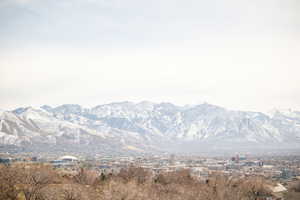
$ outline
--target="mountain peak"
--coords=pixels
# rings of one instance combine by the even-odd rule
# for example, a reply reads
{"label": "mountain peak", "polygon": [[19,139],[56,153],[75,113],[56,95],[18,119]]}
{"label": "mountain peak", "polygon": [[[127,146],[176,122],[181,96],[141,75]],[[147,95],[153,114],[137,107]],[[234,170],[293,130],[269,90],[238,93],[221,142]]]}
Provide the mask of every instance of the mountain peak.
{"label": "mountain peak", "polygon": [[42,105],[44,106],[39,107],[49,112],[50,111],[53,109],[51,106],[47,105]]}
{"label": "mountain peak", "polygon": [[82,113],[84,109],[79,105],[77,104],[63,104],[63,105],[56,107],[52,109],[51,108],[51,112],[57,112],[55,113],[59,112],[67,114],[73,113],[74,114],[78,113]]}
{"label": "mountain peak", "polygon": [[283,115],[287,117],[299,117],[300,119],[300,112],[292,109],[291,108],[285,109],[281,109],[275,108],[266,113],[271,117],[275,117],[278,116]]}
{"label": "mountain peak", "polygon": [[16,114],[21,114],[29,110],[36,110],[40,108],[35,108],[31,106],[27,106],[29,107],[21,107],[14,110],[12,112]]}

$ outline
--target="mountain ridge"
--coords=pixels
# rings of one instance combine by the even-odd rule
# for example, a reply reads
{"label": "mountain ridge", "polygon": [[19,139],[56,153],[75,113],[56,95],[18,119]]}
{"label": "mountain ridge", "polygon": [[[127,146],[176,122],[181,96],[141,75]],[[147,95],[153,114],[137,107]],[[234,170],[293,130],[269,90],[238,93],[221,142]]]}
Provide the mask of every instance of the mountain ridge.
{"label": "mountain ridge", "polygon": [[221,149],[225,148],[238,149],[246,147],[253,148],[265,148],[275,146],[294,148],[300,147],[300,112],[291,110],[282,112],[277,110],[270,115],[258,112],[232,110],[206,103],[192,106],[179,106],[169,103],[155,103],[144,101],[139,103],[127,102],[118,102],[100,105],[90,108],[85,108],[76,104],[65,104],[55,107],[45,105],[38,108],[29,107],[0,112],[0,145],[13,145],[25,147],[29,145],[34,146],[41,144],[53,146],[74,146],[91,148],[90,151],[98,152],[103,150],[120,152],[137,150],[146,152],[159,151],[191,151],[189,147],[194,146],[192,152],[209,148]]}

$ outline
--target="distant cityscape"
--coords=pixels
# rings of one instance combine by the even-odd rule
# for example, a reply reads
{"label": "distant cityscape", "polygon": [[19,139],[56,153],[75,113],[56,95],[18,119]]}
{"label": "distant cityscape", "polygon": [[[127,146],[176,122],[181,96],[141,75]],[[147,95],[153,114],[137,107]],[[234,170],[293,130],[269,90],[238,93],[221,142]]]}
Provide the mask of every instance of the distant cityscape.
{"label": "distant cityscape", "polygon": [[188,169],[193,177],[203,181],[216,174],[235,177],[243,177],[260,176],[270,180],[274,181],[287,187],[294,182],[300,180],[300,156],[254,156],[242,154],[237,154],[230,157],[216,157],[190,156],[170,154],[160,155],[136,156],[109,156],[97,155],[94,157],[85,157],[81,155],[47,156],[36,156],[29,154],[6,154],[2,153],[0,156],[0,164],[27,163],[41,163],[49,165],[57,169],[62,169],[70,173],[75,173],[80,167],[87,167],[94,170],[98,173],[110,174],[119,173],[121,169],[125,169],[131,166],[143,168],[152,171],[153,174],[178,171],[184,169]]}

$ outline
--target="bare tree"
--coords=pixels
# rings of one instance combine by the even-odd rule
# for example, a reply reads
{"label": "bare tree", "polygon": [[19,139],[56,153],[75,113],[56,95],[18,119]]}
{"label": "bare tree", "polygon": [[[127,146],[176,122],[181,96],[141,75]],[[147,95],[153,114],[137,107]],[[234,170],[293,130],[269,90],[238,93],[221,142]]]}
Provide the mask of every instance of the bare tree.
{"label": "bare tree", "polygon": [[21,191],[17,188],[17,184],[19,184],[20,179],[20,175],[19,171],[15,168],[11,166],[7,165],[0,165],[0,199],[11,200],[16,200],[20,192]]}
{"label": "bare tree", "polygon": [[83,199],[82,194],[82,192],[79,187],[75,187],[74,185],[69,185],[65,187],[62,190],[62,194],[63,200],[79,200]]}
{"label": "bare tree", "polygon": [[146,182],[146,181],[151,179],[151,173],[147,170],[143,168],[139,167],[130,166],[129,168],[125,169],[121,169],[118,175],[117,176],[122,179],[126,182],[128,182],[134,180],[138,182],[136,183],[142,184]]}
{"label": "bare tree", "polygon": [[98,175],[96,171],[84,169],[85,168],[80,168],[79,172],[74,176],[74,179],[75,183],[86,185],[94,185],[98,179],[97,180],[98,176]]}
{"label": "bare tree", "polygon": [[26,200],[37,200],[42,198],[40,193],[42,189],[46,187],[50,184],[53,183],[54,178],[56,174],[53,170],[48,167],[40,165],[36,166],[27,166],[22,169],[24,170],[22,174],[23,175],[22,180],[23,185],[22,190],[24,194]]}

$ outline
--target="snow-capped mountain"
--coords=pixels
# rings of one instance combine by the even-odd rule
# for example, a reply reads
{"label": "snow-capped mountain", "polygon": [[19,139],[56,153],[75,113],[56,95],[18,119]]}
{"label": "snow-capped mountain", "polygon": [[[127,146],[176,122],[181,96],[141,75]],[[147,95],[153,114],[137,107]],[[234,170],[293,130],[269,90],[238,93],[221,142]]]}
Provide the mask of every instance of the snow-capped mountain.
{"label": "snow-capped mountain", "polygon": [[86,147],[91,150],[132,151],[138,151],[142,152],[156,150],[189,149],[190,144],[194,144],[194,149],[226,147],[265,147],[274,145],[279,146],[296,147],[300,146],[300,112],[289,110],[283,111],[275,110],[269,115],[257,112],[234,111],[208,104],[181,107],[168,103],[157,104],[145,101],[140,103],[124,102],[101,105],[91,108],[84,108],[79,105],[68,104],[52,108],[46,105],[39,108],[21,108],[11,111],[1,111],[0,116],[0,145],[35,146],[40,145],[61,146],[68,148]]}

